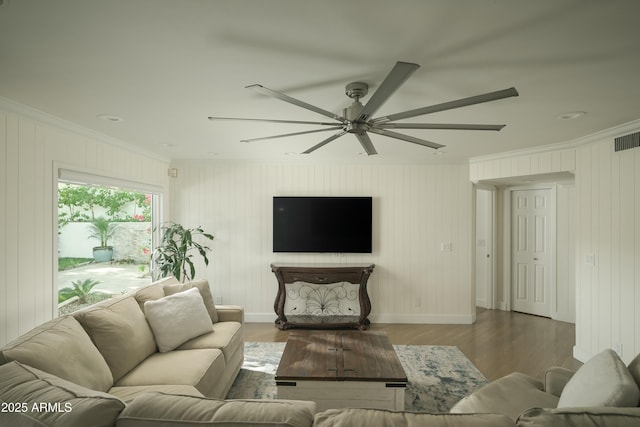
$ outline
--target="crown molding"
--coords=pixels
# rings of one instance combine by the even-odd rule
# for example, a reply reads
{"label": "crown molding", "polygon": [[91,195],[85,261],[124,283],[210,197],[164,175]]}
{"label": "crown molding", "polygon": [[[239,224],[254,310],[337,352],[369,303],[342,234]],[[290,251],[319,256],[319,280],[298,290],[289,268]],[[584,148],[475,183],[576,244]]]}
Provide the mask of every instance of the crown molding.
{"label": "crown molding", "polygon": [[137,154],[156,160],[170,162],[170,158],[151,151],[140,148],[134,145],[121,140],[90,129],[77,124],[12,100],[4,97],[0,97],[0,109],[31,119],[46,125],[60,129],[122,149]]}
{"label": "crown molding", "polygon": [[580,146],[608,139],[612,139],[640,129],[640,119],[623,124],[565,142],[549,144],[526,149],[508,151],[490,155],[474,157],[469,159],[469,164],[473,164],[488,161],[492,161],[515,157],[549,152],[576,148]]}

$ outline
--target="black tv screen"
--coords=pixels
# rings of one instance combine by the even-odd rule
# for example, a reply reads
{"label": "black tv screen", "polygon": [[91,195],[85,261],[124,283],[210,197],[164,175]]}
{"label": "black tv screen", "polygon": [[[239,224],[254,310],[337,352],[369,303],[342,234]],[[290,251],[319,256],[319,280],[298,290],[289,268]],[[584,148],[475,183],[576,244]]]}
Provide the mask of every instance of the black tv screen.
{"label": "black tv screen", "polygon": [[372,253],[372,197],[280,197],[276,196],[273,200],[273,252],[321,252],[344,253]]}

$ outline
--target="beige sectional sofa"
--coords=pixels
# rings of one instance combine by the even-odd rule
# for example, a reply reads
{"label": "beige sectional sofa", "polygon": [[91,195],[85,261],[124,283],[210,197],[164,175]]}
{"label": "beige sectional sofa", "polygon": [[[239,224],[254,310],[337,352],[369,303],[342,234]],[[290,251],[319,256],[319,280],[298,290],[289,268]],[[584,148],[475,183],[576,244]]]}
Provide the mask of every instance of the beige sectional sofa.
{"label": "beige sectional sofa", "polygon": [[[450,414],[433,414],[367,409],[337,409],[317,413],[314,402],[278,400],[224,400],[243,362],[244,340],[243,308],[235,306],[214,306],[208,283],[203,280],[184,285],[170,278],[75,313],[52,320],[23,335],[0,349],[0,426],[115,426],[119,427],[220,426],[362,427],[381,426],[469,426],[488,427],[565,425],[624,426],[640,426],[640,408],[580,407],[557,408],[565,388],[584,389],[583,382],[573,380],[573,373],[560,369],[550,369],[546,386],[521,374],[513,374],[486,386],[459,403]],[[628,368],[640,383],[640,356]],[[597,365],[585,370],[587,380],[602,367]],[[626,383],[625,395],[633,394],[634,380]]]}

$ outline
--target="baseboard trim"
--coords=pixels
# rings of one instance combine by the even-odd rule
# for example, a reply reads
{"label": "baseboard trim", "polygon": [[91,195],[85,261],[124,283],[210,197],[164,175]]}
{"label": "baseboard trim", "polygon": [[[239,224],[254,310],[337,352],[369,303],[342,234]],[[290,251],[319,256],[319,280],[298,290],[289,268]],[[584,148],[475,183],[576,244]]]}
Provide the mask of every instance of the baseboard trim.
{"label": "baseboard trim", "polygon": [[[475,322],[475,315],[470,314],[466,315],[452,314],[437,315],[423,314],[377,314],[368,316],[372,323],[378,323],[385,324],[389,323],[412,324],[471,324]],[[250,323],[274,323],[276,317],[275,313],[245,313],[245,322]]]}

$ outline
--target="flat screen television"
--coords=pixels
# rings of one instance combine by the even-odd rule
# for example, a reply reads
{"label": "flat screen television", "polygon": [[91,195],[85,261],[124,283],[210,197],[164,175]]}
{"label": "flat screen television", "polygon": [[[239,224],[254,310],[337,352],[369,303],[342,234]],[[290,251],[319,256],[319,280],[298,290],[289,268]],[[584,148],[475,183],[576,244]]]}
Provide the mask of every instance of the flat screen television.
{"label": "flat screen television", "polygon": [[372,253],[372,197],[285,197],[275,196],[273,200],[273,252],[319,252],[342,253]]}

